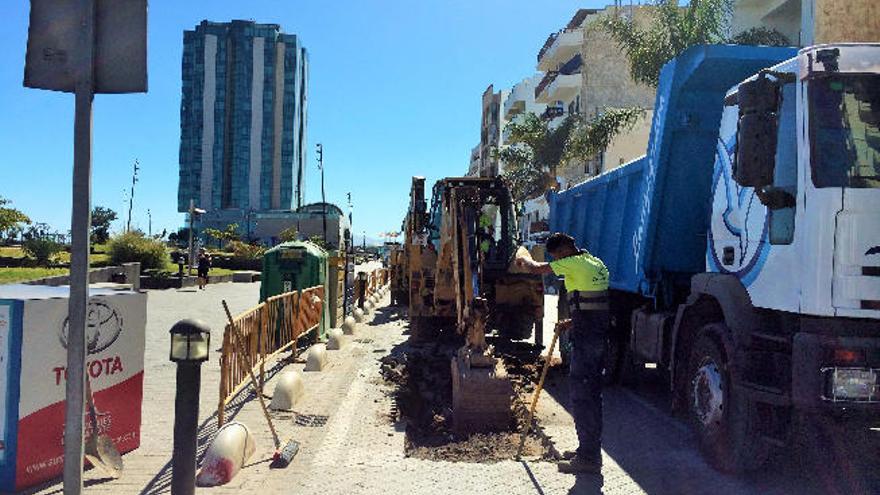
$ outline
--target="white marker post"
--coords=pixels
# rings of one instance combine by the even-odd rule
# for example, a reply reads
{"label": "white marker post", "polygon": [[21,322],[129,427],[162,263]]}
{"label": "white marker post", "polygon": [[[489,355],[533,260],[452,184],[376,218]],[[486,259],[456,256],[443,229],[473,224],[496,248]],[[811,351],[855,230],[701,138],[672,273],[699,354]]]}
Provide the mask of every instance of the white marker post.
{"label": "white marker post", "polygon": [[88,289],[91,186],[92,102],[94,93],[117,93],[146,92],[146,0],[117,0],[113,2],[103,2],[98,11],[95,0],[31,0],[31,8],[24,82],[26,87],[75,93],[74,163],[72,192],[71,251],[66,397],[64,441],[64,495],[77,495],[82,492],[84,413],[86,349],[85,337],[88,303]]}

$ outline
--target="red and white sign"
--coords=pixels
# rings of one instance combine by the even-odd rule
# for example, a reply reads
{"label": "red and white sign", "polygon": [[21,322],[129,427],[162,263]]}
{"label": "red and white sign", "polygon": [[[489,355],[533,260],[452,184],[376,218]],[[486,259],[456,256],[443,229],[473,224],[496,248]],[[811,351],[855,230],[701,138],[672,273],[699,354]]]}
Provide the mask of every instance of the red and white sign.
{"label": "red and white sign", "polygon": [[[66,288],[44,288],[44,291],[27,290],[25,295],[31,297],[21,300],[20,339],[12,339],[20,343],[20,367],[5,381],[18,380],[19,386],[15,486],[17,490],[54,478],[61,474],[63,466],[63,442],[65,407],[67,320],[68,304]],[[146,312],[146,294],[127,291],[91,290],[86,341],[89,349],[86,371],[90,379],[97,416],[97,426],[101,433],[107,433],[121,453],[136,449],[140,443],[141,407],[142,403]],[[90,417],[84,415],[87,436],[92,434]],[[0,299],[10,299],[9,289],[0,289]],[[7,422],[17,419],[7,417]]]}

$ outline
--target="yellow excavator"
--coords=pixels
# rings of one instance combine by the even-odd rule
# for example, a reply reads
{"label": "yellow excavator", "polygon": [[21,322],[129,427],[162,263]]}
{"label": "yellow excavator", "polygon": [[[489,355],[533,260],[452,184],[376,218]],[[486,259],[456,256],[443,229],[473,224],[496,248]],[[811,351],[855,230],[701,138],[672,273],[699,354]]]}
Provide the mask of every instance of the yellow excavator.
{"label": "yellow excavator", "polygon": [[464,432],[502,430],[510,425],[512,387],[501,363],[485,340],[487,332],[496,331],[500,338],[510,340],[526,340],[534,333],[536,346],[542,345],[543,289],[542,278],[519,271],[513,262],[516,256],[528,256],[524,248],[517,245],[515,219],[509,189],[500,178],[461,177],[440,179],[433,187],[430,210],[425,197],[425,178],[413,177],[408,211],[403,225],[405,237],[402,257],[404,284],[408,287],[408,313],[411,342],[431,341],[453,331],[464,337],[465,342],[452,360],[453,416],[455,429]]}

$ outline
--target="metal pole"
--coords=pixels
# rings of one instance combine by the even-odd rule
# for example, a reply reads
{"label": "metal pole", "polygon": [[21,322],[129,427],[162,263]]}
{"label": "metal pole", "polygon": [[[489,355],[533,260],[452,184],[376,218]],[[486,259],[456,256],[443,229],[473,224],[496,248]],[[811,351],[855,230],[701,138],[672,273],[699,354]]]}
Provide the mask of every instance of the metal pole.
{"label": "metal pole", "polygon": [[152,228],[151,213],[150,209],[147,210],[148,216],[148,236],[151,237],[152,237]]}
{"label": "metal pole", "polygon": [[323,151],[323,147],[321,143],[317,144],[318,149],[318,153],[319,167],[321,171],[321,186],[322,208],[323,236],[324,241],[326,246],[327,242],[327,228],[326,215],[327,215],[325,194],[324,181]]}
{"label": "metal pole", "polygon": [[137,173],[139,169],[138,165],[139,163],[137,159],[136,159],[133,166],[133,170],[131,190],[131,194],[129,200],[129,205],[127,223],[126,230],[128,233],[131,229],[131,220],[133,205],[135,189],[135,185],[137,181]]}
{"label": "metal pole", "polygon": [[192,273],[192,269],[194,262],[193,230],[193,220],[195,208],[194,201],[195,200],[191,199],[189,209],[189,227],[188,254],[189,264],[188,273],[191,277]]}
{"label": "metal pole", "polygon": [[175,413],[173,446],[171,491],[172,495],[192,495],[195,491],[195,487],[197,456],[197,440],[200,382],[201,362],[177,362]]}
{"label": "metal pole", "polygon": [[65,413],[63,489],[65,495],[79,495],[83,489],[83,456],[84,410],[86,350],[85,335],[88,300],[89,245],[90,241],[91,160],[94,43],[95,39],[95,0],[79,0],[80,36],[77,54],[77,80],[75,92],[74,161],[72,196],[70,288],[68,314],[69,322],[67,344],[67,371]]}

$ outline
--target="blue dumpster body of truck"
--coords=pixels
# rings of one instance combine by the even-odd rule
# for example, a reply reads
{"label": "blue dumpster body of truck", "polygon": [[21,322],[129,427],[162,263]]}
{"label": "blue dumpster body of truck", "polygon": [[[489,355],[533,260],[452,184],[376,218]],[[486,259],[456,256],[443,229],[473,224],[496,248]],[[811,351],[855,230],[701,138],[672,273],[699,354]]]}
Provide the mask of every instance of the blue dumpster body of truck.
{"label": "blue dumpster body of truck", "polygon": [[691,275],[705,271],[708,227],[710,218],[713,168],[724,97],[729,88],[759,71],[796,55],[796,48],[725,45],[694,46],[663,66],[657,92],[648,148],[646,155],[564,191],[550,195],[550,230],[565,232],[575,237],[579,245],[603,260],[609,269],[611,289],[655,299],[657,306],[667,306],[675,303],[676,295],[687,289]]}

